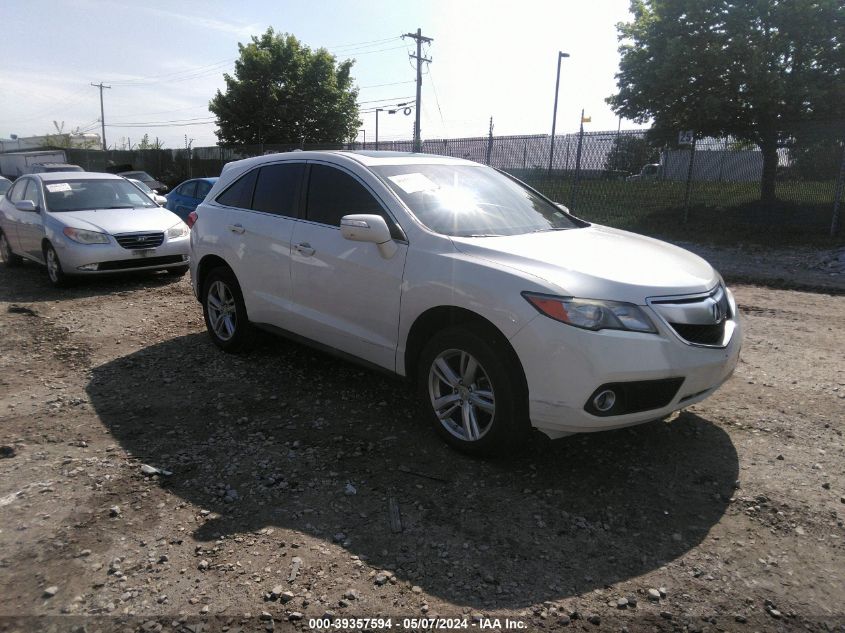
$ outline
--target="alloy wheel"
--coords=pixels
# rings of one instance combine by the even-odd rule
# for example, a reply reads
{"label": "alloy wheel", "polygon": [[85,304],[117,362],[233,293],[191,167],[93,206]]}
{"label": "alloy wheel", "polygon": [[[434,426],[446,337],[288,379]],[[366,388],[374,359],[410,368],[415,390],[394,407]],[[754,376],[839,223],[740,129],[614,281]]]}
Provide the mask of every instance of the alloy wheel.
{"label": "alloy wheel", "polygon": [[228,341],[234,336],[237,326],[237,311],[235,298],[230,288],[222,281],[216,280],[208,288],[207,301],[209,320],[215,335],[222,341]]}
{"label": "alloy wheel", "polygon": [[58,283],[60,278],[60,266],[57,254],[54,249],[48,247],[46,250],[46,263],[48,275],[50,279],[53,283]]}
{"label": "alloy wheel", "polygon": [[456,349],[449,349],[440,353],[433,361],[429,370],[428,387],[431,404],[437,417],[445,429],[458,439],[469,442],[475,442],[485,436],[492,426],[495,413],[495,397],[493,385],[486,371],[474,356],[465,351]]}

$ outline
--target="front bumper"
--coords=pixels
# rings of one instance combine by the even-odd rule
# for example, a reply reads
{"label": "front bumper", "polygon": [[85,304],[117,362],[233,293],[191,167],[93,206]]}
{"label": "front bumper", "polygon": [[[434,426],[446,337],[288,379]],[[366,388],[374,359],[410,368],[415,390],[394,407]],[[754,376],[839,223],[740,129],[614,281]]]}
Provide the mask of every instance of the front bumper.
{"label": "front bumper", "polygon": [[64,238],[53,241],[64,273],[68,275],[97,275],[136,271],[172,269],[188,266],[189,241],[187,237],[169,240],[165,239],[163,243],[155,248],[143,249],[127,249],[116,243],[111,236],[109,244],[80,244]]}
{"label": "front bumper", "polygon": [[[742,329],[739,320],[733,321],[733,333],[724,348],[690,346],[684,343],[662,323],[653,318],[659,330],[658,335],[615,330],[589,331],[562,324],[542,315],[538,315],[515,335],[510,341],[522,363],[529,391],[529,410],[532,423],[537,429],[554,438],[580,432],[590,432],[620,428],[653,420],[705,399],[730,377],[737,364],[742,341]],[[666,406],[627,414],[598,416],[585,411],[585,404],[602,384],[682,378],[683,382]]]}

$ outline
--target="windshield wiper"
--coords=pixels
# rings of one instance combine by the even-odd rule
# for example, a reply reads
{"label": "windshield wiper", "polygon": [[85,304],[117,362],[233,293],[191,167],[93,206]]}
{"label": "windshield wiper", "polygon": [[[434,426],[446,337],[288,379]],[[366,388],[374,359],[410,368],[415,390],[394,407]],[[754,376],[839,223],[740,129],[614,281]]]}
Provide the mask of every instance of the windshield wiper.
{"label": "windshield wiper", "polygon": [[136,208],[132,205],[127,206],[123,205],[120,206],[114,206],[102,207],[100,208],[107,209],[129,209]]}
{"label": "windshield wiper", "polygon": [[503,235],[499,234],[469,234],[471,235],[463,236],[464,237],[469,237],[473,238],[480,237],[500,237]]}

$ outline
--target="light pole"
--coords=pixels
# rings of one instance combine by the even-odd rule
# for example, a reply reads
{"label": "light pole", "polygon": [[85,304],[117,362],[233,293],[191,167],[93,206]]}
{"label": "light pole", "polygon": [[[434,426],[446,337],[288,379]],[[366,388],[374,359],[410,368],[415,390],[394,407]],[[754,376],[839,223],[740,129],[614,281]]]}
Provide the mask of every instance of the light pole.
{"label": "light pole", "polygon": [[366,149],[366,130],[364,129],[359,129],[358,131],[361,133],[363,133],[363,140],[362,149]]}
{"label": "light pole", "polygon": [[551,175],[553,162],[555,135],[557,108],[558,110],[558,98],[560,75],[561,59],[570,57],[569,53],[559,52],[557,63],[557,74],[555,92],[554,102],[553,121],[552,125],[549,164],[549,175]]}
{"label": "light pole", "polygon": [[378,121],[379,113],[380,112],[385,110],[381,108],[376,108],[375,111],[375,150],[379,150],[379,125]]}

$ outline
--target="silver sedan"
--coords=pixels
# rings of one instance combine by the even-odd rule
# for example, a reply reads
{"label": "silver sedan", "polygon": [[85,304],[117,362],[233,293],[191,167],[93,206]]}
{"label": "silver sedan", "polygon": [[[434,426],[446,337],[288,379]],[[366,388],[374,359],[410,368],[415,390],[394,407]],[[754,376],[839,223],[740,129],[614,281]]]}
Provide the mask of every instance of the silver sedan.
{"label": "silver sedan", "polygon": [[7,266],[16,266],[26,259],[45,265],[50,281],[55,285],[62,285],[70,275],[96,275],[116,272],[146,270],[165,270],[175,275],[184,275],[188,268],[189,229],[174,213],[160,207],[125,179],[111,174],[84,172],[58,172],[26,175],[19,178],[0,201],[0,256]]}

